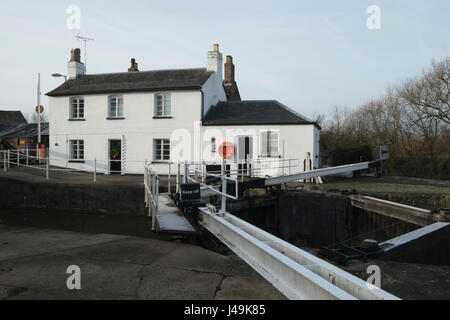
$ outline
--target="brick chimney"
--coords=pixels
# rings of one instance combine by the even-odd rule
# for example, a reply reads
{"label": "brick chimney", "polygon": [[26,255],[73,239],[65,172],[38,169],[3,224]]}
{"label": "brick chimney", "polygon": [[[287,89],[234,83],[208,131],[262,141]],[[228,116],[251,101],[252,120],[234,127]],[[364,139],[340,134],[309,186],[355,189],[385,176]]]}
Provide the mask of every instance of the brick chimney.
{"label": "brick chimney", "polygon": [[128,68],[128,72],[139,72],[138,65],[136,62],[136,61],[133,57],[131,60],[131,66],[132,67]]}
{"label": "brick chimney", "polygon": [[233,63],[233,57],[228,55],[226,58],[225,69],[225,83],[229,83],[230,84],[234,82],[235,82],[235,67]]}
{"label": "brick chimney", "polygon": [[227,100],[230,101],[240,101],[241,99],[237,84],[235,81],[235,66],[233,63],[233,57],[228,55],[226,58],[225,68],[225,73],[224,88],[227,96]]}
{"label": "brick chimney", "polygon": [[68,63],[68,78],[69,80],[79,78],[77,77],[81,76],[85,74],[85,67],[83,63],[81,63],[81,52],[79,48],[77,48],[71,50],[71,57],[69,62]]}

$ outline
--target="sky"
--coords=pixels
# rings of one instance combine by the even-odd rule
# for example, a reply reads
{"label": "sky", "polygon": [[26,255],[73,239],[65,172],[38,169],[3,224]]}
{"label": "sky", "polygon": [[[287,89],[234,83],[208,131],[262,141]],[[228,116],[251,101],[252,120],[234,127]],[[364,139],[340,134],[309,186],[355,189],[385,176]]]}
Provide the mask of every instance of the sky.
{"label": "sky", "polygon": [[[428,1],[404,0],[289,1],[241,0],[214,1],[208,0],[177,1],[173,0],[159,1],[107,1],[53,0],[44,1],[0,0],[0,63],[0,110],[20,110],[29,115],[37,104],[37,76],[41,73],[42,106],[47,107],[49,98],[44,95],[61,84],[64,79],[51,77],[53,73],[66,74],[71,48],[81,47],[84,61],[84,44],[74,37],[78,35],[95,39],[87,44],[87,70],[89,74],[127,71],[131,58],[136,58],[140,70],[206,67],[206,53],[218,42],[223,55],[232,55],[236,66],[236,78],[242,98],[246,100],[258,100],[275,99],[312,119],[321,114],[329,116],[336,105],[353,108],[383,94],[387,88],[419,74],[430,66],[432,59],[439,60],[450,55],[450,1]],[[380,10],[379,29],[368,29],[367,22],[374,12],[366,13],[370,5],[376,5]],[[69,28],[67,23],[74,14],[66,11],[73,5],[80,9],[80,28]]]}

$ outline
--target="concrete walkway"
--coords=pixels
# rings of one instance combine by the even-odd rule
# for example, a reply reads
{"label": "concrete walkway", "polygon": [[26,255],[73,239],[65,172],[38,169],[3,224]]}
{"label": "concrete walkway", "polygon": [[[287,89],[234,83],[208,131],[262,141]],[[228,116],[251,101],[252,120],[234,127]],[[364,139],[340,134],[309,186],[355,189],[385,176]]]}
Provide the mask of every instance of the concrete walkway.
{"label": "concrete walkway", "polygon": [[[0,225],[0,299],[154,299],[158,300],[173,299],[192,299],[196,300],[225,299],[285,299],[280,293],[235,255],[225,256],[194,246],[182,243],[115,235],[78,233],[43,229],[17,227]],[[69,265],[78,265],[81,269],[81,291],[69,291],[66,286],[68,275],[66,271]]]}
{"label": "concrete walkway", "polygon": [[138,186],[143,188],[144,182],[144,175],[127,175],[123,176],[119,175],[106,175],[99,173],[96,176],[97,182],[93,181],[93,173],[76,171],[72,171],[69,169],[54,167],[50,167],[49,178],[48,180],[46,179],[45,166],[34,166],[33,168],[25,167],[15,167],[13,166],[5,172],[3,171],[3,167],[0,167],[0,177],[3,177],[16,180],[34,183],[42,183],[80,185],[109,185],[132,186]]}

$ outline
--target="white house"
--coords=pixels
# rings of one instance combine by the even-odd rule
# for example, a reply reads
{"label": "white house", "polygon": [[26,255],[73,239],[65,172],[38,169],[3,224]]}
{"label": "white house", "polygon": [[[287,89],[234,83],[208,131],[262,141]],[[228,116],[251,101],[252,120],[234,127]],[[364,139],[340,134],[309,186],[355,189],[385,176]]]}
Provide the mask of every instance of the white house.
{"label": "white house", "polygon": [[[217,148],[225,141],[234,145],[236,152],[228,161],[237,162],[247,159],[254,161],[297,159],[300,164],[293,172],[302,171],[305,155],[310,152],[314,168],[319,166],[319,134],[320,128],[317,124],[276,101],[242,101],[235,80],[234,64],[231,56],[227,56],[223,78],[223,59],[217,44],[212,51],[207,53],[207,68],[140,71],[134,58],[128,72],[103,74],[85,74],[84,64],[80,62],[80,49],[72,50],[68,70],[68,81],[49,93],[50,155],[52,165],[89,171],[93,171],[95,160],[97,171],[107,174],[142,174],[144,161],[152,162],[160,173],[168,173],[168,162],[188,161],[207,162],[222,161]],[[260,174],[272,174],[269,170]]]}

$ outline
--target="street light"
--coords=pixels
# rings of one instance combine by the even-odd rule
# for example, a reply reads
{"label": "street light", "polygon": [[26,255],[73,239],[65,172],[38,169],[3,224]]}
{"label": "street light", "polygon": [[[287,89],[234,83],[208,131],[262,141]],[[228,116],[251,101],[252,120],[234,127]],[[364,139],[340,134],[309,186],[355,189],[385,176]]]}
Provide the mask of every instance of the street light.
{"label": "street light", "polygon": [[52,73],[52,77],[64,77],[65,79],[65,81],[67,81],[67,77],[68,76],[57,73],[54,73],[53,75]]}

